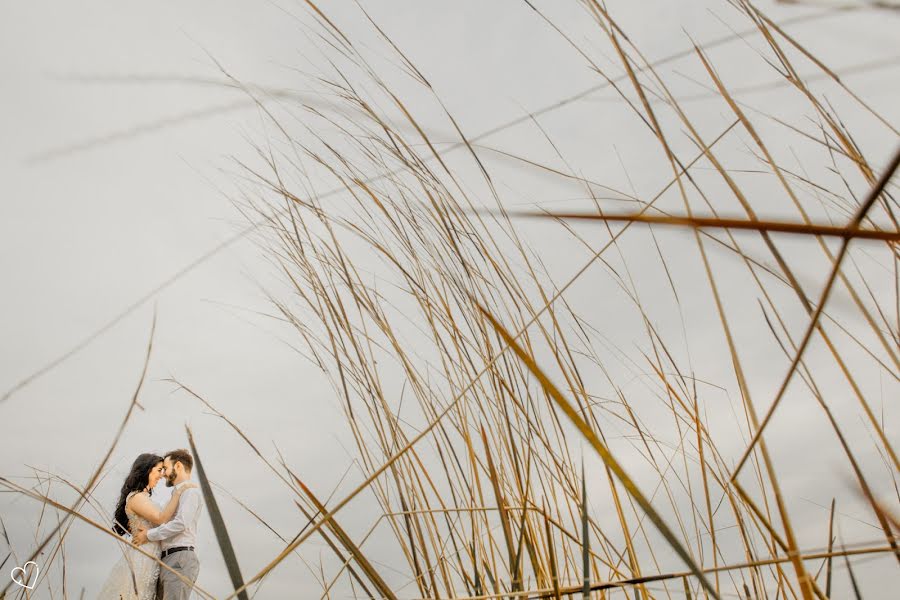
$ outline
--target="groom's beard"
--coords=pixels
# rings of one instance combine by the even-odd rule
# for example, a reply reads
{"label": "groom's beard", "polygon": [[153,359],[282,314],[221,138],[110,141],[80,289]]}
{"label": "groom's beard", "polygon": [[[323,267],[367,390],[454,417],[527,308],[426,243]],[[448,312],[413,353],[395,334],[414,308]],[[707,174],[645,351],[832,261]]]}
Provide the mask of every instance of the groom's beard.
{"label": "groom's beard", "polygon": [[166,479],[166,487],[173,487],[175,486],[175,482],[176,476],[172,475],[174,476],[167,476]]}

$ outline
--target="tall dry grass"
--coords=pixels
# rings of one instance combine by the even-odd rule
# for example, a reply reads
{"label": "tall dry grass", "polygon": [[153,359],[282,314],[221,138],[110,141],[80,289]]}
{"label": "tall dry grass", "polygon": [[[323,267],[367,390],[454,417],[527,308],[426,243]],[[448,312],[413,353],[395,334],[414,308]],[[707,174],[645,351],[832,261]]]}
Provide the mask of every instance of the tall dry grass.
{"label": "tall dry grass", "polygon": [[[839,105],[896,138],[898,131],[798,40],[749,2],[733,1],[749,29],[674,56],[695,66],[727,124],[716,131],[674,91],[672,77],[644,55],[603,2],[581,2],[614,64],[602,63],[535,5],[525,2],[588,66],[652,141],[654,180],[665,182],[653,193],[625,192],[581,175],[557,150],[555,164],[485,144],[495,130],[469,138],[418,67],[373,19],[369,27],[392,53],[391,61],[418,85],[415,105],[387,82],[362,48],[317,5],[306,2],[335,68],[316,82],[335,104],[327,109],[243,83],[223,69],[227,85],[241,87],[267,120],[272,133],[257,149],[262,167],[244,165],[247,217],[261,224],[262,240],[290,292],[269,298],[300,339],[297,351],[331,383],[356,444],[363,481],[336,501],[323,500],[282,458],[268,459],[234,422],[225,421],[275,476],[308,524],[255,572],[241,572],[223,518],[214,523],[238,597],[295,560],[305,541],[321,538],[339,566],[321,574],[322,598],[345,593],[372,598],[539,598],[578,595],[603,598],[832,598],[836,576],[861,596],[853,565],[865,557],[894,555],[885,570],[900,564],[896,451],[867,378],[877,371],[889,390],[898,391],[898,229],[894,177],[900,155],[870,156],[835,104],[809,87],[810,79],[830,81],[844,97]],[[828,497],[818,544],[798,529],[797,503],[784,492],[799,465],[774,427],[787,402],[799,401],[821,426],[813,439],[842,453],[849,486],[865,501],[874,536],[845,545],[834,528],[838,506]],[[742,101],[730,86],[729,65],[715,60],[714,48],[748,37],[761,41],[758,58],[804,103],[811,120],[791,123]],[[504,179],[518,170],[577,186],[590,201],[590,211],[510,210]],[[590,307],[569,299],[575,286],[617,296],[630,348],[617,344]],[[582,253],[560,274],[533,244],[536,225],[568,234]],[[810,175],[784,163],[783,139],[766,139],[773,122],[794,143],[809,147],[825,162]],[[683,315],[697,296],[711,309],[703,328],[676,339],[655,315]],[[781,354],[769,388],[754,383],[759,373],[745,333],[752,328]],[[376,501],[381,515],[363,536],[343,525],[349,505]],[[734,154],[721,148],[739,138],[770,186],[749,185]],[[685,343],[699,335],[724,349],[717,365],[696,365]],[[441,114],[454,140],[438,139],[418,118],[422,102]],[[864,420],[870,439],[848,438],[847,404]],[[384,573],[383,555],[400,557],[405,585]],[[752,297],[759,310],[751,314],[729,302],[737,290]],[[649,277],[665,292],[647,298],[638,282]],[[873,280],[871,263],[884,267],[894,284]],[[713,385],[735,396],[714,393],[699,373],[723,375]],[[825,264],[824,276],[812,286],[806,268]],[[677,253],[666,252],[671,228],[681,235]],[[658,264],[653,272],[632,271],[649,256]],[[376,550],[366,543],[375,529],[385,530]],[[510,123],[528,123],[545,135],[536,114]],[[736,411],[734,429],[722,424],[725,409]],[[849,308],[836,311],[829,302],[838,293]],[[201,393],[183,388],[219,415]],[[629,237],[644,240],[638,257]],[[634,211],[609,210],[625,201]]]}

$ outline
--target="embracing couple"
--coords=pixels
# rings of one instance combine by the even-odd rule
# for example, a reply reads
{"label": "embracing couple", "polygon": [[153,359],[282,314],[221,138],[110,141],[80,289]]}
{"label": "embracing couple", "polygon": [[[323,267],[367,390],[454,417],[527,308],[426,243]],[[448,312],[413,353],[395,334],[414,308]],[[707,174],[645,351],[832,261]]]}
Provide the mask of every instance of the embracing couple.
{"label": "embracing couple", "polygon": [[[201,492],[191,478],[193,459],[188,451],[179,449],[162,456],[150,453],[142,454],[135,460],[121,490],[115,512],[113,528],[119,535],[132,535],[131,545],[123,546],[123,557],[114,567],[101,590],[97,600],[188,600],[200,566],[195,552],[197,527],[203,504]],[[167,487],[174,487],[170,500],[163,508],[152,500],[153,490],[160,479],[164,479]],[[169,568],[162,568],[153,557],[157,557]]]}

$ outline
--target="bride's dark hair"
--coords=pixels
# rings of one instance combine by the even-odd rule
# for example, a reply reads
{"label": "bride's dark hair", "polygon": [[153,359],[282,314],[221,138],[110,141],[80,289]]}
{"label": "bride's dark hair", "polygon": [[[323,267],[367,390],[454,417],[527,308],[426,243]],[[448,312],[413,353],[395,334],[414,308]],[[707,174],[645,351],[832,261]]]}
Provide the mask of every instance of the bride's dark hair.
{"label": "bride's dark hair", "polygon": [[149,474],[154,467],[163,461],[163,457],[150,453],[145,453],[138,456],[132,465],[130,472],[123,483],[114,516],[113,530],[120,535],[128,534],[128,519],[125,509],[127,498],[131,492],[144,490],[149,482]]}

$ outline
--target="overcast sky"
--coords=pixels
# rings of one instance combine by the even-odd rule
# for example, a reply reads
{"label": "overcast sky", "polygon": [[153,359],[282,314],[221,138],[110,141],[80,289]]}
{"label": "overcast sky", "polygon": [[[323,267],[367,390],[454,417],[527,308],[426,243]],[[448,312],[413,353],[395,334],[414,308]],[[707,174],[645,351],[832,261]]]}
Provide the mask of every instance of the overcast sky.
{"label": "overcast sky", "polygon": [[[219,420],[165,379],[175,377],[200,392],[274,457],[276,447],[323,497],[331,493],[356,456],[337,401],[326,381],[291,350],[295,333],[256,313],[272,311],[261,289],[283,290],[252,235],[209,253],[247,227],[233,203],[238,160],[255,161],[251,144],[271,134],[259,111],[240,92],[202,83],[223,77],[216,61],[239,81],[306,93],[309,81],[297,73],[325,70],[310,31],[317,27],[303,2],[74,3],[0,2],[0,250],[0,391],[5,392],[47,365],[54,365],[0,403],[0,475],[25,483],[35,467],[83,484],[110,443],[139,379],[154,312],[158,318],[153,357],[138,411],[113,455],[110,472],[96,496],[110,512],[122,477],[136,454],[186,446],[184,425],[190,423],[210,475],[243,502],[268,514],[289,538],[302,524],[297,515],[273,500],[282,490]],[[579,93],[600,82],[599,75],[525,4],[511,0],[436,2],[362,2],[369,13],[425,75],[469,136]],[[660,158],[645,129],[609,90],[552,111],[541,121],[573,167],[598,181],[649,195],[668,179],[665,169],[641,170],[650,149]],[[900,123],[897,11],[867,10],[788,26],[834,70],[850,69],[845,81],[893,124]],[[651,61],[685,49],[691,42],[715,39],[747,26],[725,2],[608,2],[624,29]],[[93,596],[115,559],[115,548],[86,527],[77,526],[69,536],[69,586]],[[555,207],[586,208],[583,190],[555,187],[498,159],[503,198],[511,206],[553,201]],[[615,63],[601,33],[576,2],[541,3],[557,25],[607,66]],[[225,501],[226,514],[236,518],[233,535],[245,573],[254,573],[277,554],[282,544]],[[826,471],[814,478],[801,457],[781,463],[794,498],[830,498],[835,489],[847,493],[846,479],[828,475],[827,466],[843,459],[828,455],[819,464]],[[732,86],[753,86],[778,78],[738,42],[710,52]],[[32,551],[39,506],[24,498],[1,494],[0,513],[19,559]],[[588,255],[559,231],[545,238],[536,232],[550,224],[522,226],[557,273],[568,274]],[[385,54],[356,3],[322,1],[321,6],[350,37],[370,44],[374,61]],[[868,158],[880,168],[898,140],[855,108],[848,117]],[[207,521],[201,525],[201,585],[215,594],[227,592],[228,582]],[[554,155],[534,129],[525,125],[484,141],[535,158]],[[810,113],[800,101],[774,92],[748,93],[744,99],[796,123]],[[700,99],[690,105],[709,138],[730,121],[725,104]],[[664,69],[677,94],[704,93],[686,74],[700,76],[695,62],[670,64]],[[820,433],[806,427],[803,409],[787,407],[772,435],[792,431],[806,442]],[[757,383],[769,394],[784,365],[760,351]],[[898,384],[874,368],[865,384],[875,397],[897,400]],[[438,140],[455,141],[448,124],[414,101],[411,105]],[[698,354],[710,353],[710,375],[729,387],[727,363],[711,366],[722,346],[705,344],[701,325]],[[818,10],[764,3],[760,6],[778,21],[813,14]],[[276,575],[261,588],[259,598],[278,597],[297,583]],[[347,515],[350,529],[363,532],[372,522],[373,505]],[[870,435],[852,405],[842,413],[853,436]],[[572,288],[573,301],[587,308],[599,301],[589,285]],[[896,406],[880,406],[892,441],[899,442]],[[799,274],[816,291],[825,272],[820,262]],[[879,562],[874,574],[900,584],[896,564]],[[626,345],[632,331],[611,318],[609,335]],[[413,85],[386,66],[386,76],[416,99]],[[889,584],[865,590],[867,599],[891,597]],[[733,151],[749,167],[755,164],[745,146],[736,142]],[[708,304],[699,303],[692,318],[700,324]],[[860,455],[876,464],[880,461],[870,445]],[[875,293],[891,293],[888,280],[875,285]],[[311,539],[312,560],[322,545]],[[850,305],[838,295],[835,311]],[[828,165],[806,164],[818,174]],[[71,498],[57,483],[52,492]],[[821,507],[805,505],[821,519]]]}

